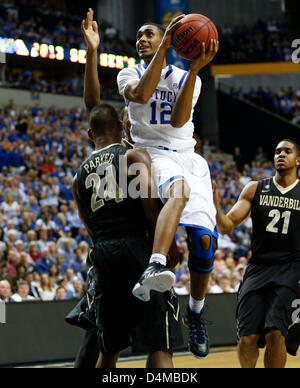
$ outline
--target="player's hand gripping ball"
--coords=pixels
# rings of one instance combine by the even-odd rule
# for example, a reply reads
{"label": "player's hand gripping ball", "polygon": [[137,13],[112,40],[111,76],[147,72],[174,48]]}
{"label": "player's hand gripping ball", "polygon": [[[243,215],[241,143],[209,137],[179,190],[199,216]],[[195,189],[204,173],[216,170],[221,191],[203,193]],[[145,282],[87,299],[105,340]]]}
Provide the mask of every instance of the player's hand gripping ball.
{"label": "player's hand gripping ball", "polygon": [[210,19],[203,15],[199,14],[188,14],[182,19],[180,24],[178,28],[173,32],[172,37],[172,44],[179,55],[184,58],[189,60],[193,60],[197,58],[201,53],[202,47],[202,43],[205,42],[206,50],[207,52],[210,46],[211,39],[218,41],[218,33],[217,29],[215,25]]}

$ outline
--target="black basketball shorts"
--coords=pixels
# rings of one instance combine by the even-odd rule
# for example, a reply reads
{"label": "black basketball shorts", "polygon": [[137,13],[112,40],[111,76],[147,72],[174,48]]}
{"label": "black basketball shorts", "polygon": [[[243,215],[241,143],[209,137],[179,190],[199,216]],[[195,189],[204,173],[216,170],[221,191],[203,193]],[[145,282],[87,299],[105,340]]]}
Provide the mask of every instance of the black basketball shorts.
{"label": "black basketball shorts", "polygon": [[[265,345],[265,334],[268,329],[278,329],[286,339],[287,337],[289,328],[293,324],[292,318],[294,310],[292,303],[300,297],[300,262],[291,262],[293,263],[270,265],[263,265],[249,264],[246,271],[243,282],[238,294],[237,313],[237,333],[239,338],[253,334],[260,334],[258,345],[262,349]],[[299,341],[295,337],[293,341]],[[287,349],[289,352],[289,345]]]}
{"label": "black basketball shorts", "polygon": [[99,330],[99,345],[102,353],[115,354],[131,345],[134,353],[147,353],[162,350],[171,350],[182,345],[181,323],[179,309],[178,299],[173,291],[162,293],[153,293],[150,302],[142,302],[132,295],[132,290],[149,263],[152,246],[144,236],[127,236],[121,238],[102,241],[95,244],[90,256],[97,273],[97,279],[95,287],[96,324]]}

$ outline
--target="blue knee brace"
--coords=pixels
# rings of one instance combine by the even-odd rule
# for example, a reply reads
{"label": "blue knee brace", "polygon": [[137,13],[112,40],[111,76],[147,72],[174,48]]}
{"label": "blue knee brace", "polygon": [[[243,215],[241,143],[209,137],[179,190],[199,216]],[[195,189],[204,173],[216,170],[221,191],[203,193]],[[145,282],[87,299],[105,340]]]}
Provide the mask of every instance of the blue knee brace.
{"label": "blue knee brace", "polygon": [[[210,230],[203,228],[187,227],[189,254],[189,260],[188,265],[190,270],[202,274],[209,274],[213,271],[214,255],[215,251],[217,247],[217,239],[215,238]],[[208,250],[203,249],[201,242],[201,236],[210,236],[210,246]]]}

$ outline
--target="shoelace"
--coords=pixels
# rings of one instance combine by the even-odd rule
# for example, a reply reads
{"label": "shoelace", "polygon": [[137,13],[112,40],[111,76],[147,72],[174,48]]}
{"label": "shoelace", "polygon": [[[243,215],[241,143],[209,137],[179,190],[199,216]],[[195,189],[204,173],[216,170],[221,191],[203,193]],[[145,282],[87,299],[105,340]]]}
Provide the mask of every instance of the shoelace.
{"label": "shoelace", "polygon": [[201,316],[197,317],[193,314],[192,313],[189,319],[190,321],[189,327],[190,325],[191,336],[194,340],[198,342],[205,343],[208,339],[205,327],[203,322]]}

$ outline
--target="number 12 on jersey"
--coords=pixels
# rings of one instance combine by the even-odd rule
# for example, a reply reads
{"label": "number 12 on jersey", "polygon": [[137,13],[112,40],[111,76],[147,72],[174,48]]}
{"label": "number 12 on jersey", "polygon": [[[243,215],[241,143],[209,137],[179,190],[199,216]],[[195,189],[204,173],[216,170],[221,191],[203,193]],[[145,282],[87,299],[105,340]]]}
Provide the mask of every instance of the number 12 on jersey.
{"label": "number 12 on jersey", "polygon": [[[151,117],[150,124],[154,125],[161,124],[170,124],[171,117],[172,111],[172,106],[168,103],[164,102],[159,105],[161,109],[160,114],[157,108],[157,106],[160,104],[156,101],[153,101],[150,106],[151,106]],[[160,119],[160,122],[157,121]]]}

